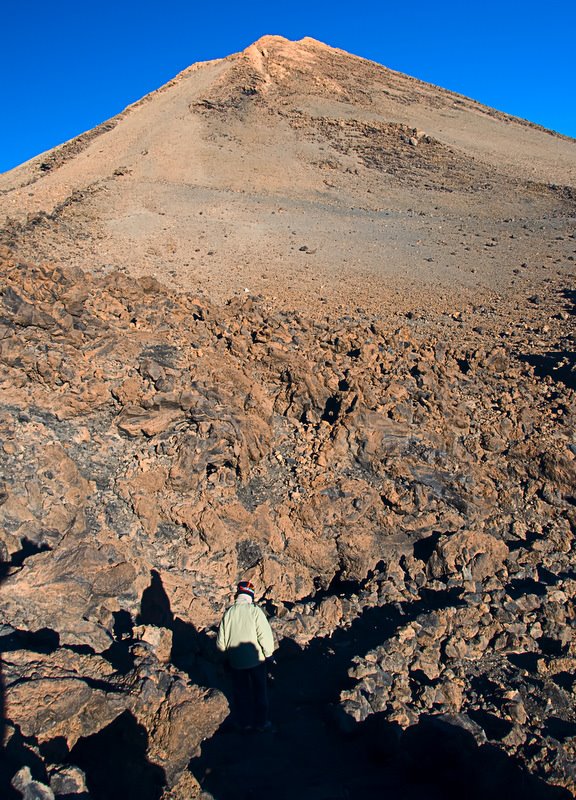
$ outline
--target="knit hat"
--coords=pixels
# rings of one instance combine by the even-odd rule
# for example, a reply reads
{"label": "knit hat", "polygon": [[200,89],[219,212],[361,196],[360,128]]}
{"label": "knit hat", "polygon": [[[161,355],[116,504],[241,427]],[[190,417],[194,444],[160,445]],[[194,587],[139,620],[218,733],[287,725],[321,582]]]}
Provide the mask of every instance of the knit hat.
{"label": "knit hat", "polygon": [[255,589],[254,585],[249,581],[241,581],[237,586],[237,595],[245,594],[254,599]]}

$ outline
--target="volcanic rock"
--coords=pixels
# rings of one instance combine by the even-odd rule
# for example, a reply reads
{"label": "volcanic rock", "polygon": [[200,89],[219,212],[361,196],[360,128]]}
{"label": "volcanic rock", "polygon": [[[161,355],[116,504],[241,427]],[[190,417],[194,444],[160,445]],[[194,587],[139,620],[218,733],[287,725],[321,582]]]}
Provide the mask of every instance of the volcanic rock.
{"label": "volcanic rock", "polygon": [[[268,36],[238,55],[194,67],[114,120],[0,178],[4,246],[0,254],[0,445],[5,469],[0,487],[0,642],[7,760],[0,779],[24,796],[75,796],[230,797],[245,783],[263,796],[293,795],[305,785],[358,797],[403,792],[426,744],[437,740],[439,753],[458,753],[484,788],[480,775],[507,775],[538,797],[565,798],[575,791],[574,485],[576,474],[573,290],[570,280],[576,173],[573,142],[308,39],[295,43]],[[280,645],[271,698],[281,723],[282,755],[270,749],[267,769],[255,776],[248,744],[225,726],[230,690],[214,649],[214,630],[239,579],[254,580]],[[440,770],[422,785],[443,796],[456,777]],[[323,784],[328,764],[337,773],[338,789]]]}

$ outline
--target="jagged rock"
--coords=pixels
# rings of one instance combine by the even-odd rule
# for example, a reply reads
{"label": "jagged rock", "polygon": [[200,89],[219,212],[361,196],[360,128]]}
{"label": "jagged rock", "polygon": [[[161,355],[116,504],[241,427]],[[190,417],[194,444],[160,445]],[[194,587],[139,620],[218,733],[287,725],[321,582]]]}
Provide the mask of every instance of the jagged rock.
{"label": "jagged rock", "polygon": [[464,580],[481,581],[496,574],[504,569],[505,560],[508,553],[508,549],[505,543],[488,534],[465,532],[451,535],[438,543],[436,550],[428,563],[429,577],[446,579],[458,574]]}
{"label": "jagged rock", "polygon": [[71,748],[82,737],[96,732],[116,718],[126,708],[126,698],[120,685],[114,693],[113,667],[102,658],[79,654],[59,648],[48,654],[22,649],[12,651],[5,667],[4,676],[7,692],[7,713],[26,737],[33,737],[41,742],[63,736]]}
{"label": "jagged rock", "polygon": [[123,608],[136,608],[148,581],[148,571],[141,563],[135,562],[132,553],[120,542],[107,544],[104,535],[98,544],[71,540],[69,545],[28,558],[23,567],[9,576],[5,581],[0,599],[0,609],[5,620],[17,629],[29,631],[53,630],[61,645],[87,645],[99,652],[108,649],[112,641],[113,614]]}
{"label": "jagged rock", "polygon": [[173,639],[172,632],[166,628],[149,625],[143,625],[134,628],[133,633],[138,640],[151,646],[155,656],[160,663],[169,663],[171,655]]}
{"label": "jagged rock", "polygon": [[55,800],[55,796],[51,788],[39,782],[32,779],[31,773],[29,767],[24,767],[16,773],[12,780],[12,785],[21,795],[23,800]]}
{"label": "jagged rock", "polygon": [[23,542],[38,549],[50,549],[60,542],[66,533],[82,530],[85,524],[84,511],[88,497],[95,488],[79,471],[78,466],[59,442],[54,441],[46,426],[26,421],[16,440],[12,439],[15,433],[13,420],[5,417],[4,424],[0,422],[5,438],[4,451],[14,459],[26,452],[27,469],[19,481],[10,480],[4,487],[4,500],[0,508],[1,534],[9,556],[13,556],[21,550]]}
{"label": "jagged rock", "polygon": [[82,795],[86,799],[88,796],[85,773],[77,767],[70,766],[68,767],[59,767],[52,772],[50,778],[50,788],[57,797],[63,795],[67,797],[77,795]]}
{"label": "jagged rock", "polygon": [[[564,676],[572,673],[575,580],[570,575],[574,533],[571,497],[574,457],[566,442],[574,410],[572,390],[562,388],[563,420],[548,416],[549,389],[486,329],[483,346],[459,337],[448,340],[441,325],[428,320],[422,334],[372,316],[313,321],[251,299],[221,308],[116,274],[93,276],[3,261],[7,292],[1,319],[0,379],[7,398],[0,420],[1,445],[8,467],[0,493],[4,569],[0,600],[5,636],[18,641],[4,666],[7,714],[34,746],[62,735],[72,748],[107,729],[128,712],[147,735],[147,755],[172,785],[186,787],[185,768],[195,747],[215,730],[228,709],[223,696],[192,686],[171,666],[178,624],[202,634],[217,623],[238,578],[251,578],[279,614],[271,621],[279,637],[303,647],[355,624],[366,608],[398,608],[409,616],[378,646],[357,657],[342,703],[349,728],[381,712],[406,729],[428,712],[470,716],[495,746],[524,758],[537,773],[545,762],[529,742],[546,742],[547,702],[567,725],[575,702]],[[537,704],[533,705],[521,659],[534,655]],[[555,755],[554,780],[570,784],[563,760]],[[122,676],[112,666],[118,650],[129,662]],[[475,679],[480,677],[496,689],[477,694]],[[202,664],[208,644],[187,661]],[[183,743],[177,733],[182,727],[196,732]],[[424,598],[437,598],[440,608],[423,608]]]}
{"label": "jagged rock", "polygon": [[128,710],[148,732],[147,756],[151,762],[163,768],[170,786],[177,779],[198,745],[218,728],[228,711],[227,703],[221,692],[204,690],[190,685],[183,675],[173,668],[156,660],[150,649],[142,652],[137,642],[133,645],[134,667],[124,674],[119,674],[109,662],[95,655],[82,655],[60,647],[49,653],[14,650],[6,664],[7,713],[25,737],[41,744],[62,737],[70,751],[81,740],[98,733]]}

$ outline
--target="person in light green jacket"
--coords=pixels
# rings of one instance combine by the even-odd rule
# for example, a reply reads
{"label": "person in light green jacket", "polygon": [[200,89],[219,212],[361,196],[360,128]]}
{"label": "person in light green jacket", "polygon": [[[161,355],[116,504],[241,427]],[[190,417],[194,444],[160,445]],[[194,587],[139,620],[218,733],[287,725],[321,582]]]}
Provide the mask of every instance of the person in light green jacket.
{"label": "person in light green jacket", "polygon": [[226,654],[231,670],[238,728],[248,731],[254,728],[261,731],[271,730],[272,726],[268,718],[268,709],[266,659],[271,657],[275,648],[273,634],[264,612],[254,604],[254,586],[249,580],[238,583],[235,603],[225,612],[219,627],[217,639],[217,649]]}

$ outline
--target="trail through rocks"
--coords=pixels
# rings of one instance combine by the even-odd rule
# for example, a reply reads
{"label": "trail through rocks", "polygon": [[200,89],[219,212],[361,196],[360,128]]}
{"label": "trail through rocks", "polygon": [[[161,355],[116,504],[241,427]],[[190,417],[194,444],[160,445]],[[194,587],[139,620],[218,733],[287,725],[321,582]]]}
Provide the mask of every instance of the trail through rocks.
{"label": "trail through rocks", "polygon": [[[200,755],[192,760],[191,767],[204,789],[203,797],[223,798],[291,797],[295,795],[318,800],[372,796],[382,794],[404,798],[458,798],[463,794],[478,799],[507,786],[512,798],[569,798],[568,794],[532,777],[516,763],[478,737],[481,728],[464,715],[424,716],[404,731],[381,714],[372,716],[367,723],[354,724],[339,714],[338,695],[350,682],[348,671],[354,659],[387,640],[403,625],[432,610],[427,602],[415,601],[405,608],[400,606],[367,609],[349,628],[322,639],[315,639],[303,651],[284,640],[273,673],[271,695],[272,713],[276,727],[273,733],[241,733],[225,723],[212,739],[203,743]],[[435,598],[436,605],[450,603],[454,597]]]}

